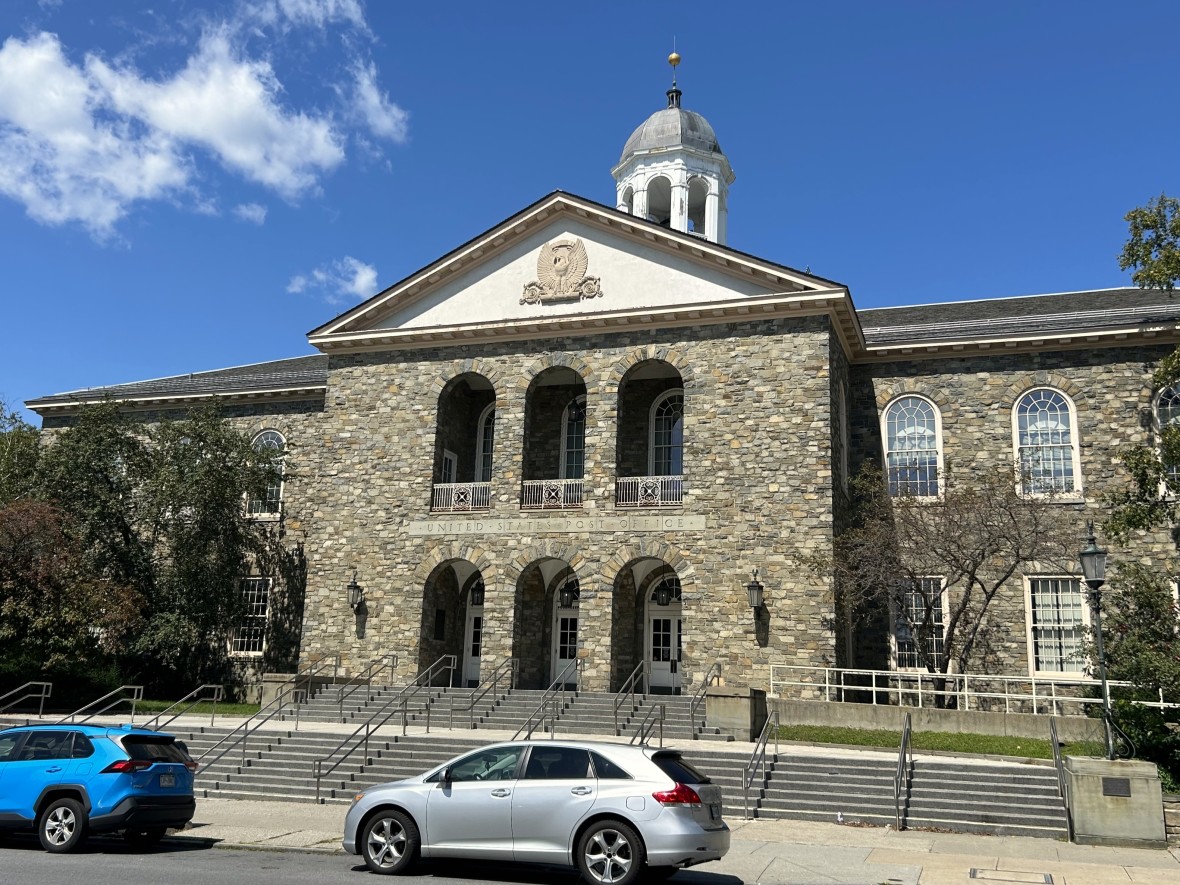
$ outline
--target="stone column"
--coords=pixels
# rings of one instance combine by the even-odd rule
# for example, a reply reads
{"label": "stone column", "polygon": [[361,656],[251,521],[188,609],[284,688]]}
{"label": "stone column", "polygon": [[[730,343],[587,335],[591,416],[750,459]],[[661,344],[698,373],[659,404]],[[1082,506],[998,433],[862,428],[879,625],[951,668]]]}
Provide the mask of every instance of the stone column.
{"label": "stone column", "polygon": [[612,587],[596,574],[593,579],[582,582],[580,589],[578,633],[579,642],[578,655],[583,665],[581,690],[605,693],[611,689],[612,647],[611,635],[612,617]]}
{"label": "stone column", "polygon": [[481,682],[487,680],[496,669],[512,656],[513,636],[517,618],[516,589],[514,584],[498,582],[490,583],[485,579],[485,601],[483,611],[483,627],[480,672]]}

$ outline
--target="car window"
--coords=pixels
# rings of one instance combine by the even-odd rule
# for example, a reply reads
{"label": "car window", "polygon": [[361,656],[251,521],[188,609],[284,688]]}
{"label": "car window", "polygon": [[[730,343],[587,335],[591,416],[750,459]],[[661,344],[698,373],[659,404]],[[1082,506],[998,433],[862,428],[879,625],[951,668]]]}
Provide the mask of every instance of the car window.
{"label": "car window", "polygon": [[85,758],[91,756],[95,751],[94,745],[86,735],[76,732],[73,735],[73,740],[72,749],[70,754],[71,758]]}
{"label": "car window", "polygon": [[533,746],[524,775],[524,779],[566,779],[577,778],[584,779],[592,776],[589,764],[589,753],[585,749],[569,747]]}
{"label": "car window", "polygon": [[476,752],[459,760],[450,766],[451,780],[457,782],[480,780],[492,780],[513,779],[523,750],[521,747],[499,747]]}
{"label": "car window", "polygon": [[70,731],[37,731],[30,733],[19,753],[16,761],[29,761],[68,758],[72,744]]}
{"label": "car window", "polygon": [[122,744],[125,750],[132,759],[145,760],[156,762],[172,762],[183,763],[187,761],[186,754],[176,745],[172,737],[148,735],[130,735],[122,738]]}
{"label": "car window", "polygon": [[19,732],[14,734],[0,735],[0,762],[11,761],[15,747],[21,735]]}
{"label": "car window", "polygon": [[707,784],[711,783],[709,778],[677,754],[657,754],[651,759],[667,776],[677,783],[694,784]]}
{"label": "car window", "polygon": [[631,775],[615,763],[600,754],[592,751],[590,755],[592,760],[596,777],[600,779],[631,779]]}

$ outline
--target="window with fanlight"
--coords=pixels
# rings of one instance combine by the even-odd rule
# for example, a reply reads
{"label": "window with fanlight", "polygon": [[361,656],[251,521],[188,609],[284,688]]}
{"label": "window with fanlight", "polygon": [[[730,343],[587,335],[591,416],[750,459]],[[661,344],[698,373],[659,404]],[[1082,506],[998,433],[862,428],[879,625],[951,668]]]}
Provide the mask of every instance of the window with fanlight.
{"label": "window with fanlight", "polygon": [[247,515],[257,517],[278,516],[282,509],[283,479],[283,460],[286,444],[284,437],[277,430],[266,430],[256,435],[252,443],[255,451],[270,458],[275,468],[275,472],[260,496],[248,498],[246,508]]}

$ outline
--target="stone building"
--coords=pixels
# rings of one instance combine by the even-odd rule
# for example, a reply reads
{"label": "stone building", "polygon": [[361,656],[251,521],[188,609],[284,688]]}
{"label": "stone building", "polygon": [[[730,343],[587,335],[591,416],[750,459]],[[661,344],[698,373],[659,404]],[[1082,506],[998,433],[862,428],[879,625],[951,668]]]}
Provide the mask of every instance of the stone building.
{"label": "stone building", "polygon": [[[837,622],[832,584],[798,565],[808,554],[826,552],[847,514],[849,473],[868,458],[883,463],[896,490],[935,495],[945,464],[1023,463],[1034,493],[1052,490],[1078,525],[1101,516],[1100,495],[1119,481],[1119,450],[1151,440],[1153,421],[1179,415],[1177,393],[1152,391],[1149,364],[1175,347],[1180,309],[1159,294],[1113,290],[857,311],[846,286],[726,246],[727,195],[734,175],[707,120],[683,107],[674,85],[667,104],[632,133],[615,168],[615,207],[556,191],[310,333],[317,355],[37,398],[28,404],[49,428],[67,425],[86,402],[113,396],[149,420],[216,398],[234,421],[287,453],[285,482],[258,509],[258,518],[280,519],[308,557],[299,656],[339,655],[354,673],[379,656],[397,654],[399,675],[409,678],[445,654],[457,656],[457,683],[475,684],[515,661],[517,685],[541,688],[560,678],[596,690],[616,690],[645,666],[652,691],[685,691],[717,672],[729,684],[767,688],[774,667],[907,667],[915,656],[905,637],[846,637]],[[1081,628],[1087,616],[1075,574],[1019,575],[995,611],[1007,629],[995,666],[1012,675],[1080,676]],[[243,583],[257,605],[234,650],[246,657],[261,654],[266,641],[267,575]],[[1164,560],[1172,549],[1163,537],[1142,539],[1136,555]],[[355,607],[346,592],[353,575],[363,592]],[[761,605],[750,606],[751,584],[762,589]]]}

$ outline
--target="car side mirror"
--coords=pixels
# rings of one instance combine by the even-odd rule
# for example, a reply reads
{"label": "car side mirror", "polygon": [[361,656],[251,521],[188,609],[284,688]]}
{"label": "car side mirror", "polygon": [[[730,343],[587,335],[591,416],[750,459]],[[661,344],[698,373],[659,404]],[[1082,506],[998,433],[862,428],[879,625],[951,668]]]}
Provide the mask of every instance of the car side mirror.
{"label": "car side mirror", "polygon": [[451,767],[447,766],[442,773],[442,782],[446,785],[450,785],[452,782],[452,774]]}

